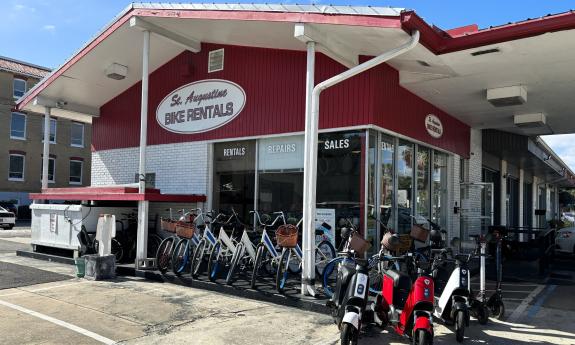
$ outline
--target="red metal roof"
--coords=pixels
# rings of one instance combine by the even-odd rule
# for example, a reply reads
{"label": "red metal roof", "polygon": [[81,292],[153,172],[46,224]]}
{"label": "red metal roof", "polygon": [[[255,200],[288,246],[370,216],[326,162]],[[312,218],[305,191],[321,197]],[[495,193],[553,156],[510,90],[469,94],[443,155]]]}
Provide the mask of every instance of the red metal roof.
{"label": "red metal roof", "polygon": [[132,187],[114,186],[116,187],[88,187],[66,188],[47,188],[42,190],[42,193],[30,193],[30,199],[35,200],[88,200],[111,201],[145,201],[168,202],[206,202],[206,196],[194,194],[187,195],[183,194],[161,194],[159,189],[146,189],[145,194],[138,193],[138,188]]}
{"label": "red metal roof", "polygon": [[428,24],[413,11],[402,12],[401,19],[403,29],[407,31],[419,30],[421,35],[420,41],[424,46],[437,55],[489,45],[541,35],[545,33],[558,31],[575,29],[575,12],[571,11],[507,24],[478,30],[472,25],[447,31],[441,30]]}
{"label": "red metal roof", "polygon": [[9,58],[0,56],[0,70],[2,70],[25,76],[29,76],[34,77],[41,79],[50,73],[50,69],[43,67],[24,62]]}

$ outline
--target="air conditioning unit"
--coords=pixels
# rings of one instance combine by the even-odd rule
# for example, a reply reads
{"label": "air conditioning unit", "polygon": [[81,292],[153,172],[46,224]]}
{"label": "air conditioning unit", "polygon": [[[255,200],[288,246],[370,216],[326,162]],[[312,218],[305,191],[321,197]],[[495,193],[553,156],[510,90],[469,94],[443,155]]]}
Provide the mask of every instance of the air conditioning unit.
{"label": "air conditioning unit", "polygon": [[530,114],[514,115],[514,123],[516,127],[523,128],[537,128],[546,126],[546,116],[542,113],[533,113],[535,114]]}
{"label": "air conditioning unit", "polygon": [[493,106],[498,107],[510,106],[524,104],[527,100],[527,92],[523,86],[511,86],[505,87],[491,89],[487,89],[487,99]]}
{"label": "air conditioning unit", "polygon": [[116,80],[121,80],[125,78],[127,76],[128,70],[127,66],[122,65],[117,63],[113,63],[106,69],[105,73],[108,78]]}

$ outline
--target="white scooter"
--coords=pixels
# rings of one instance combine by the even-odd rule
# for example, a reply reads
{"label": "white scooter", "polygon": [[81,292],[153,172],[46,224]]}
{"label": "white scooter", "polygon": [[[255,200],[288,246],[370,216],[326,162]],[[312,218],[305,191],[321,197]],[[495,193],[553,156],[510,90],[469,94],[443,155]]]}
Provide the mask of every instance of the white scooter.
{"label": "white scooter", "polygon": [[450,250],[442,250],[441,254],[435,257],[437,270],[433,273],[435,284],[435,305],[434,316],[441,319],[447,324],[455,324],[456,341],[462,342],[464,338],[465,327],[469,325],[470,313],[469,297],[470,299],[470,273],[467,265],[472,255],[459,254],[454,256],[450,255]]}

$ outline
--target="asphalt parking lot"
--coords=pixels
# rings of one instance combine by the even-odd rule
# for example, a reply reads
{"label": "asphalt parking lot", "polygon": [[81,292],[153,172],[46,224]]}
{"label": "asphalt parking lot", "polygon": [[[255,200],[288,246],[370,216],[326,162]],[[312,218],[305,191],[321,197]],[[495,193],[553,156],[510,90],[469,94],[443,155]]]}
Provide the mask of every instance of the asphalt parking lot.
{"label": "asphalt parking lot", "polygon": [[[8,249],[0,253],[0,280],[4,281],[8,274],[21,274],[20,279],[0,287],[0,304],[2,344],[197,344],[338,344],[340,334],[329,316],[288,307],[165,283],[152,282],[137,278],[122,277],[112,281],[97,282],[76,278],[72,266],[19,257]],[[474,319],[466,333],[468,344],[575,344],[575,324],[565,321],[575,318],[574,309],[561,302],[570,296],[571,285],[545,285],[518,282],[506,284],[504,293],[508,316],[504,321],[491,320],[487,326],[480,326]],[[408,344],[407,339],[399,338],[388,331],[375,328],[362,336],[360,344]],[[436,322],[435,328],[436,334],[435,344],[455,344],[455,338],[451,329]],[[0,238],[0,248],[27,247],[27,237]]]}

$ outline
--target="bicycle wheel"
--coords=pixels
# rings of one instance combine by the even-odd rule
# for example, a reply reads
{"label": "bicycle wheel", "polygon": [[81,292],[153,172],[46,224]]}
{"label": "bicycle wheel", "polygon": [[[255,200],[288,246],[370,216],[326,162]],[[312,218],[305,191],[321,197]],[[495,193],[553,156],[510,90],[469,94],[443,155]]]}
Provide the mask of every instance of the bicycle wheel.
{"label": "bicycle wheel", "polygon": [[208,276],[210,280],[210,281],[214,282],[218,278],[219,272],[221,268],[220,258],[221,248],[221,242],[218,241],[211,250],[208,262]]}
{"label": "bicycle wheel", "polygon": [[326,264],[323,271],[322,280],[322,284],[324,292],[326,296],[331,298],[335,289],[336,284],[339,265],[343,263],[345,259],[346,260],[351,260],[344,257],[336,257]]}
{"label": "bicycle wheel", "polygon": [[230,285],[233,282],[235,273],[238,268],[240,259],[243,255],[244,244],[243,243],[239,243],[236,247],[235,251],[232,257],[230,267],[228,271],[228,274],[226,278],[226,284]]}
{"label": "bicycle wheel", "polygon": [[124,257],[124,251],[122,246],[120,242],[114,238],[112,238],[111,241],[111,254],[115,255],[115,259],[116,263],[121,263]]}
{"label": "bicycle wheel", "polygon": [[175,239],[174,237],[169,237],[164,239],[160,245],[156,257],[156,264],[159,271],[164,274],[170,266]]}
{"label": "bicycle wheel", "polygon": [[276,278],[276,288],[279,293],[283,293],[285,289],[285,286],[289,276],[289,263],[291,255],[291,250],[287,248],[284,248],[278,266]]}
{"label": "bicycle wheel", "polygon": [[161,237],[155,234],[150,235],[148,238],[147,253],[147,257],[156,257],[157,253],[157,252],[162,241]]}
{"label": "bicycle wheel", "polygon": [[202,273],[202,267],[204,259],[204,255],[205,249],[207,245],[207,241],[204,239],[202,239],[197,246],[191,261],[191,276],[195,278],[201,273]]}
{"label": "bicycle wheel", "polygon": [[324,269],[328,262],[336,257],[336,251],[334,247],[331,242],[325,240],[321,242],[316,246],[315,255],[315,266],[316,276],[321,277],[323,274]]}
{"label": "bicycle wheel", "polygon": [[181,239],[176,245],[173,253],[172,260],[172,270],[177,276],[181,275],[184,271],[189,260],[190,254],[190,247],[188,239]]}
{"label": "bicycle wheel", "polygon": [[256,256],[254,266],[252,270],[252,274],[250,282],[250,287],[255,290],[258,277],[260,275],[260,271],[262,268],[262,262],[264,255],[265,248],[263,244],[259,244],[256,251]]}

